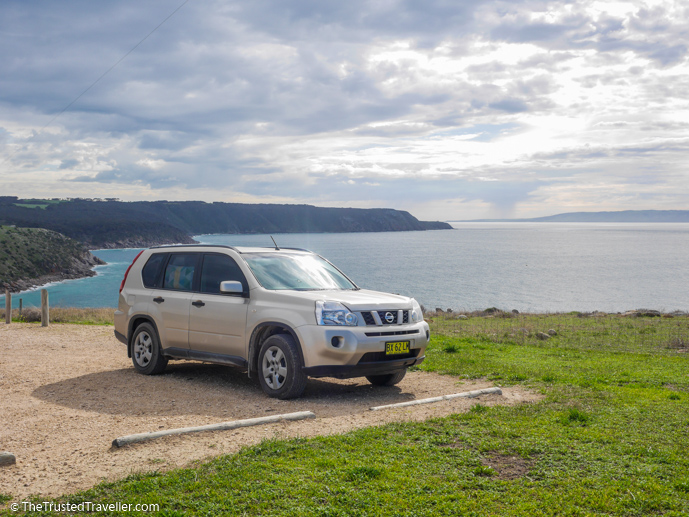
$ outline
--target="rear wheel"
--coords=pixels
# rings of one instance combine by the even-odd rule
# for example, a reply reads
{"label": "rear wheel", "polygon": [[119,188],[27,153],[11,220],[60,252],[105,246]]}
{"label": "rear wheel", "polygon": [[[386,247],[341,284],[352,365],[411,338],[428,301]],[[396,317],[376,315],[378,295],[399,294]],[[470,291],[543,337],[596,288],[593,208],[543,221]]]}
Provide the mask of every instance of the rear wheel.
{"label": "rear wheel", "polygon": [[149,323],[142,323],[136,329],[132,341],[132,361],[135,368],[139,373],[150,375],[162,373],[165,369],[168,361],[162,354],[157,333],[154,327]]}
{"label": "rear wheel", "polygon": [[405,369],[398,372],[387,374],[366,376],[366,379],[372,384],[378,386],[392,386],[397,384],[405,377],[406,373],[406,369]]}
{"label": "rear wheel", "polygon": [[298,397],[303,393],[306,385],[307,377],[302,370],[302,365],[295,341],[289,334],[276,334],[265,340],[261,347],[258,360],[259,380],[262,388],[267,395],[280,399],[286,399]]}

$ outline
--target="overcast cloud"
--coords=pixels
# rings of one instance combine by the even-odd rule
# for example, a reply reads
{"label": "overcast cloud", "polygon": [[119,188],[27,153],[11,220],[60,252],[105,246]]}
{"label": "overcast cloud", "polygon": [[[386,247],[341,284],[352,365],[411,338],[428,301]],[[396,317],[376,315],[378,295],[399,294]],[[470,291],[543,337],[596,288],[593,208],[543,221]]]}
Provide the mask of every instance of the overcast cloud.
{"label": "overcast cloud", "polygon": [[0,52],[4,69],[0,77],[0,191],[24,197],[118,197],[122,199],[187,199],[217,201],[307,203],[324,206],[389,207],[409,210],[419,218],[449,220],[498,216],[531,217],[573,210],[688,209],[689,93],[689,5],[685,2],[396,0],[332,2],[319,0],[190,1],[66,111],[50,121],[182,3],[166,1],[4,1],[0,21]]}

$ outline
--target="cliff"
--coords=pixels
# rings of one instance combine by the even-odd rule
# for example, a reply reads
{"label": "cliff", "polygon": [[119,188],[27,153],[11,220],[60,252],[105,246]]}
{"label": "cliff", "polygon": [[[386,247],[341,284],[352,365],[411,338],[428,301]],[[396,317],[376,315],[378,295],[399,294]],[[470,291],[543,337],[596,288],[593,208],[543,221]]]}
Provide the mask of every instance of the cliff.
{"label": "cliff", "polygon": [[12,292],[18,292],[51,282],[96,275],[92,267],[105,263],[93,255],[79,242],[52,231],[41,229],[0,226],[0,290],[8,289]]}

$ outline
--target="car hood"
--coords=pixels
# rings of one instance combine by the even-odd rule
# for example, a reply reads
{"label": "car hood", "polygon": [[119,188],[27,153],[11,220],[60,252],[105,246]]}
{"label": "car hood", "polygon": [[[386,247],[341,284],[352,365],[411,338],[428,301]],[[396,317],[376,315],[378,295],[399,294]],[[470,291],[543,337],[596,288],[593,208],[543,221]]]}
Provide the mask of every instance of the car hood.
{"label": "car hood", "polygon": [[340,302],[347,306],[351,311],[363,311],[390,310],[411,309],[412,305],[411,298],[404,296],[388,293],[362,289],[355,291],[332,290],[320,291],[305,291],[298,293],[302,296],[313,300],[336,301]]}

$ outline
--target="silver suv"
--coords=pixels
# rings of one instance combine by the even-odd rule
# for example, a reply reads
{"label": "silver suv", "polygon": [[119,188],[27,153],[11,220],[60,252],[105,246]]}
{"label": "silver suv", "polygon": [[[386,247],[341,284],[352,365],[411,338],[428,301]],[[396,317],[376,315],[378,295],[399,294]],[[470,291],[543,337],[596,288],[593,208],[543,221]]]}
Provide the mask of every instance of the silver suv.
{"label": "silver suv", "polygon": [[192,246],[161,246],[142,251],[128,268],[120,287],[119,305],[115,315],[115,336],[126,345],[136,371],[148,375],[162,373],[170,359],[189,359],[244,368],[250,377],[258,376],[262,388],[269,396],[284,399],[301,396],[308,377],[366,378],[374,385],[393,385],[401,381],[408,367],[423,362],[430,334],[419,305],[413,298],[361,289],[326,259],[307,250],[278,248],[243,248],[223,246],[196,245]]}

